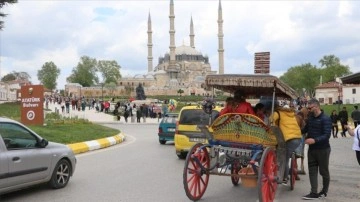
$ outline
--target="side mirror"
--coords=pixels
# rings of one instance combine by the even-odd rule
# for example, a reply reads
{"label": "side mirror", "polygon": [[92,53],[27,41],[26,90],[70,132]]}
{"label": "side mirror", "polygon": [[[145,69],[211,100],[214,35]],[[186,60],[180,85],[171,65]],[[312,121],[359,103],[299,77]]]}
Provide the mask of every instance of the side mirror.
{"label": "side mirror", "polygon": [[40,148],[44,148],[48,145],[48,141],[45,139],[41,139],[41,140],[38,144]]}

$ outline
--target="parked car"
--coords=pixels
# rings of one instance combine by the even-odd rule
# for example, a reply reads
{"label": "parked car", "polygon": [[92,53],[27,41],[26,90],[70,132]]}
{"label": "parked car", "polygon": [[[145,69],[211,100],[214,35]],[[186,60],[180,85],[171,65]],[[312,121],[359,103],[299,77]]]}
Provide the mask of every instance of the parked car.
{"label": "parked car", "polygon": [[[206,114],[202,108],[198,106],[186,106],[181,109],[178,117],[178,121],[174,138],[176,154],[181,159],[185,159],[188,152],[193,145],[198,142],[205,143],[207,138],[205,136],[196,125],[209,125],[210,118],[209,114]],[[215,118],[219,116],[219,113],[222,108],[217,106],[213,110],[211,116],[211,121],[215,120]]]}
{"label": "parked car", "polygon": [[68,183],[75,170],[76,163],[76,159],[71,149],[65,145],[57,143],[50,142],[38,135],[33,131],[22,124],[16,121],[6,118],[0,117],[0,194],[10,192],[28,187],[37,184],[44,183],[48,183],[50,187],[56,189],[65,187]]}
{"label": "parked car", "polygon": [[158,131],[159,143],[162,144],[166,144],[167,141],[174,141],[174,138],[178,113],[167,113],[162,119],[159,125]]}

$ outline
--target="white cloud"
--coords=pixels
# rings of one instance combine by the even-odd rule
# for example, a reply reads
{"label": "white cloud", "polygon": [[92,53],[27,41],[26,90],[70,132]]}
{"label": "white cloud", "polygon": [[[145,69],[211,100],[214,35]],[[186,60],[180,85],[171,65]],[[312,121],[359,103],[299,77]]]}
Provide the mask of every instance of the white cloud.
{"label": "white cloud", "polygon": [[[32,77],[34,83],[38,83],[36,73],[45,62],[52,61],[62,70],[58,82],[58,88],[64,88],[66,78],[84,55],[100,60],[104,59],[115,60],[122,66],[121,72],[123,76],[145,73],[147,69],[147,23],[149,10],[151,14],[153,37],[153,62],[155,67],[158,57],[169,51],[169,1],[103,1],[97,0],[69,1],[48,1],[36,0],[32,1],[20,1],[16,4],[4,6],[3,12],[10,14],[5,19],[5,28],[1,33],[1,64],[0,77],[12,71],[27,71]],[[254,52],[271,51],[271,74],[279,76],[292,66],[304,64],[309,62],[316,65],[324,55],[333,54],[339,57],[342,63],[350,66],[350,70],[354,72],[360,71],[360,20],[360,14],[355,10],[360,10],[360,2],[356,1],[231,1],[223,0],[222,4],[224,24],[225,73],[252,73]],[[218,0],[196,1],[186,1],[174,0],[175,10],[176,45],[189,44],[190,16],[193,18],[195,33],[195,47],[209,57],[212,69],[217,71],[218,65],[217,17],[218,5]]]}

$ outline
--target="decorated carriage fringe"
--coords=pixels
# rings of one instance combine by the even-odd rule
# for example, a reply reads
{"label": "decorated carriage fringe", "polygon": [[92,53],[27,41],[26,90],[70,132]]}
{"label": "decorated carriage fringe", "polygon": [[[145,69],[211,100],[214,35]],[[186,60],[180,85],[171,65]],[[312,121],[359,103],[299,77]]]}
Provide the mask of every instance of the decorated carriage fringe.
{"label": "decorated carriage fringe", "polygon": [[277,141],[275,136],[267,125],[260,119],[254,115],[246,114],[230,113],[232,114],[226,114],[219,117],[215,120],[211,126],[213,132],[213,136],[214,140],[217,140],[233,142],[251,144],[260,144],[264,146],[277,146]]}

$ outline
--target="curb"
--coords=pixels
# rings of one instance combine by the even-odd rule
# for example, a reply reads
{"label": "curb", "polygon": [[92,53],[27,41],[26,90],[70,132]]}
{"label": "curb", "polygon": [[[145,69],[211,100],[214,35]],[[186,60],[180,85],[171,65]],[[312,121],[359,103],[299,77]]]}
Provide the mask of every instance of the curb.
{"label": "curb", "polygon": [[90,151],[104,148],[121,143],[121,142],[125,141],[126,137],[123,133],[120,133],[117,135],[105,138],[89,141],[77,143],[70,144],[66,145],[75,153],[73,154],[78,154]]}

